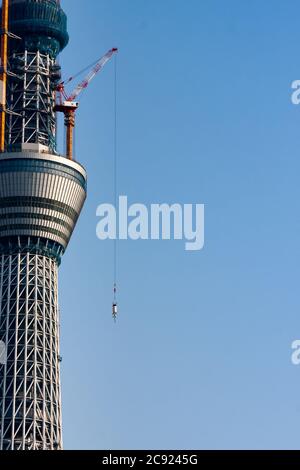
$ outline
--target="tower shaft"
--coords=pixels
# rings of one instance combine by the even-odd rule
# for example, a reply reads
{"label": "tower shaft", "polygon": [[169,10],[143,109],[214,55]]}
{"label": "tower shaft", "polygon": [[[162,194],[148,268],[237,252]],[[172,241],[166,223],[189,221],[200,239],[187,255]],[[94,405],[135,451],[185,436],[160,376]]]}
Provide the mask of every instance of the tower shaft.
{"label": "tower shaft", "polygon": [[86,177],[84,169],[77,163],[60,156],[22,152],[4,154],[0,159],[0,339],[6,346],[7,363],[0,366],[0,449],[62,449],[62,443],[59,367],[60,362],[57,270],[74,228],[86,196]]}
{"label": "tower shaft", "polygon": [[0,342],[6,347],[6,360],[4,364],[0,363],[0,450],[51,450],[62,449],[62,432],[60,378],[58,283],[58,268],[71,237],[86,197],[86,172],[81,165],[57,153],[56,142],[55,89],[60,77],[60,69],[56,58],[68,41],[66,18],[58,0],[9,0],[9,30],[13,33],[8,45],[9,68],[6,99],[8,113],[6,117],[5,152],[0,152]]}
{"label": "tower shaft", "polygon": [[0,305],[0,336],[7,346],[7,358],[0,384],[1,396],[1,449],[21,450],[32,449],[62,449],[61,422],[60,385],[59,370],[59,326],[57,292],[57,261],[45,255],[32,254],[28,252],[1,256],[0,287],[1,296]]}

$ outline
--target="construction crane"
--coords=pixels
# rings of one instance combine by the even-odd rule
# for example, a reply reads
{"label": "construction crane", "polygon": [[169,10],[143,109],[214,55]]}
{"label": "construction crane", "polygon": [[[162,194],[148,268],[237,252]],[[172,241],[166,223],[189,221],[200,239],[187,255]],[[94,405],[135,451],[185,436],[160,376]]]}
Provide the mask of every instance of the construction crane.
{"label": "construction crane", "polygon": [[116,320],[118,315],[118,311],[117,294],[117,289],[116,278],[115,281],[113,289],[113,294],[112,311],[112,316],[115,322],[116,322]]}
{"label": "construction crane", "polygon": [[71,77],[66,81],[59,83],[57,87],[57,91],[59,95],[59,99],[54,109],[55,111],[64,113],[66,132],[66,155],[68,159],[73,160],[73,132],[75,125],[75,113],[79,106],[77,99],[81,92],[87,88],[90,83],[103,68],[105,65],[118,50],[117,48],[112,48],[95,64],[88,74],[77,86],[70,94],[67,94],[64,87],[76,77]]}

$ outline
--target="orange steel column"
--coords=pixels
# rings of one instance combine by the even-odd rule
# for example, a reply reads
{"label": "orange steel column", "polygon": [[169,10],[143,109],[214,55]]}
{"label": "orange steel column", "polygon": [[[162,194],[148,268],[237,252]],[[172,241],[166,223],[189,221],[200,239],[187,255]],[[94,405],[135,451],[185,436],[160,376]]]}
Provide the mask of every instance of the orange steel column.
{"label": "orange steel column", "polygon": [[0,76],[0,80],[2,81],[2,90],[1,105],[0,128],[0,152],[4,152],[5,148],[5,135],[6,113],[5,114],[6,106],[6,96],[7,74],[7,60],[8,38],[8,0],[2,0],[2,23],[1,46],[1,62],[2,72]]}
{"label": "orange steel column", "polygon": [[72,109],[72,111],[67,111],[65,114],[66,137],[66,155],[68,159],[73,160],[73,130],[75,126],[75,113]]}

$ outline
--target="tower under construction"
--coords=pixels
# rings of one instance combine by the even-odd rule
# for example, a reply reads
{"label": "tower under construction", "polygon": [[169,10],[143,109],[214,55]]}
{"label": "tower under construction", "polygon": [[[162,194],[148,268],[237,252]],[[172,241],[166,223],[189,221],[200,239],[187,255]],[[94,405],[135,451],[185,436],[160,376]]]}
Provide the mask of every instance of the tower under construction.
{"label": "tower under construction", "polygon": [[0,156],[0,340],[6,345],[6,362],[0,366],[0,450],[15,450],[62,449],[60,370],[58,288],[58,268],[68,244],[86,197],[86,172],[80,164],[57,153],[56,122],[56,91],[61,79],[57,56],[68,43],[67,20],[58,0],[2,0],[2,26],[0,83],[2,92],[1,101],[1,122],[3,139]]}

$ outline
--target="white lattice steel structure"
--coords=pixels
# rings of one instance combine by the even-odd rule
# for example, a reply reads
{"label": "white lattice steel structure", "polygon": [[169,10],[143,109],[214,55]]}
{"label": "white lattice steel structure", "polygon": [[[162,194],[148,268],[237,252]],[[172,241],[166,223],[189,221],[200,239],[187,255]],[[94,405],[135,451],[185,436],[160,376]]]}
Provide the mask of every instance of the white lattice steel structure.
{"label": "white lattice steel structure", "polygon": [[10,255],[2,255],[1,260],[0,283],[0,336],[5,339],[5,343],[7,347],[7,359],[1,379],[0,388],[2,392],[1,403],[1,449],[23,450],[28,449],[61,449],[62,444],[59,363],[59,316],[57,296],[57,264],[55,260],[47,257],[27,252]]}
{"label": "white lattice steel structure", "polygon": [[6,346],[7,362],[0,366],[0,449],[19,450],[62,449],[60,384],[59,318],[57,273],[61,257],[67,246],[86,197],[86,173],[82,166],[57,155],[20,152],[3,155],[0,159],[0,339]]}
{"label": "white lattice steel structure", "polygon": [[10,67],[17,76],[8,81],[8,105],[11,112],[8,117],[7,142],[7,146],[12,149],[17,148],[20,144],[35,143],[43,145],[54,151],[56,147],[56,118],[53,110],[55,103],[55,91],[54,84],[56,79],[60,77],[59,67],[56,63],[55,59],[48,54],[44,54],[39,51],[35,52],[30,52],[26,50],[21,53],[15,53],[10,58]]}

